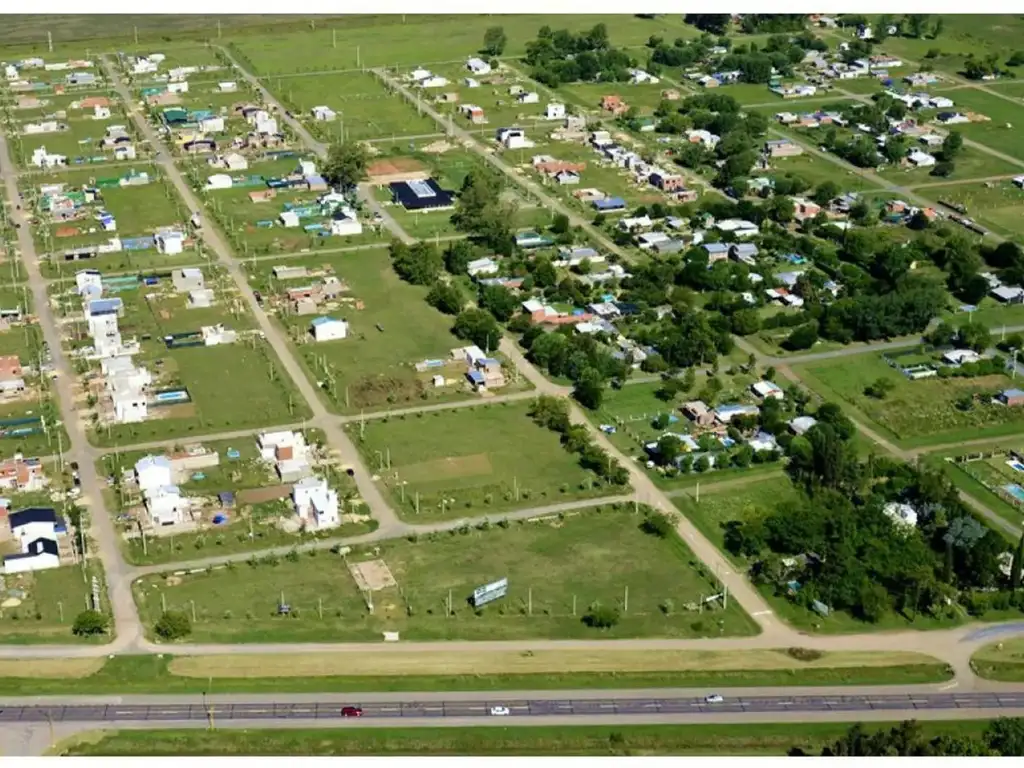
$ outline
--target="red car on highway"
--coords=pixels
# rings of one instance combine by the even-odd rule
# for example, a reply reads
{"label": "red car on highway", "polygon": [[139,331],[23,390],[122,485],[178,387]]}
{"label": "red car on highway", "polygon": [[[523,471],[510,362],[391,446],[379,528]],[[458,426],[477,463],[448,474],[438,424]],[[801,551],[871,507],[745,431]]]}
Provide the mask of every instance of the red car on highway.
{"label": "red car on highway", "polygon": [[341,709],[341,713],[343,717],[360,717],[364,714],[362,708],[353,706],[346,706]]}

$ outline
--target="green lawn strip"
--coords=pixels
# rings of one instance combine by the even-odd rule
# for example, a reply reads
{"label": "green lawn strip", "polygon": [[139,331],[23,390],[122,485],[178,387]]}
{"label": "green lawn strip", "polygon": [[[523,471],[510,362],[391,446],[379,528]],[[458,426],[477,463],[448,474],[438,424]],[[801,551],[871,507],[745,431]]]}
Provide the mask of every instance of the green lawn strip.
{"label": "green lawn strip", "polygon": [[170,656],[146,656],[116,656],[108,660],[98,672],[82,677],[59,678],[45,677],[0,677],[0,688],[5,696],[145,694],[258,693],[374,692],[555,690],[568,689],[708,688],[794,686],[924,684],[949,680],[951,675],[948,666],[939,662],[872,667],[811,667],[804,669],[758,670],[736,670],[709,672],[683,671],[632,673],[593,672],[466,675],[364,675],[297,677],[190,677],[169,672]]}
{"label": "green lawn strip", "polygon": [[76,616],[91,604],[92,580],[93,575],[99,580],[100,595],[105,604],[101,608],[106,612],[105,601],[104,575],[98,560],[88,558],[85,570],[77,565],[66,565],[59,568],[4,576],[5,596],[11,597],[11,590],[20,590],[25,593],[19,605],[0,609],[0,645],[73,644],[95,644],[110,641],[107,636],[80,637],[73,635],[71,630]]}
{"label": "green lawn strip", "polygon": [[1024,682],[1024,638],[1011,638],[995,644],[988,645],[980,649],[972,656],[971,665],[976,674],[982,678],[1007,682]]}
{"label": "green lawn strip", "polygon": [[[795,746],[812,755],[844,735],[854,722],[844,723],[788,723],[665,725],[462,727],[457,728],[275,729],[249,730],[131,730],[104,732],[67,743],[56,751],[64,755],[96,756],[267,755],[488,755],[580,755],[620,756],[687,755],[782,755]],[[980,737],[990,722],[985,720],[951,720],[920,722],[924,737],[947,736]],[[895,721],[867,725],[868,732],[894,727]]]}
{"label": "green lawn strip", "polygon": [[[755,634],[757,625],[732,601],[727,609],[698,613],[685,609],[702,595],[712,594],[717,584],[678,536],[662,539],[641,530],[642,516],[633,513],[631,505],[602,506],[536,521],[432,534],[411,540],[389,540],[352,550],[346,559],[324,552],[237,565],[168,579],[156,574],[136,581],[133,587],[143,621],[150,627],[164,608],[195,613],[190,641],[200,642],[379,641],[382,631],[398,631],[409,640],[630,637],[697,637]],[[368,561],[383,562],[396,582],[372,593],[373,614],[348,569]],[[503,577],[509,578],[508,596],[477,611],[466,603],[474,588]],[[620,621],[611,629],[595,630],[582,622],[590,606],[597,603],[619,610]],[[278,604],[290,605],[290,616],[278,616]],[[453,615],[446,616],[449,599]]]}

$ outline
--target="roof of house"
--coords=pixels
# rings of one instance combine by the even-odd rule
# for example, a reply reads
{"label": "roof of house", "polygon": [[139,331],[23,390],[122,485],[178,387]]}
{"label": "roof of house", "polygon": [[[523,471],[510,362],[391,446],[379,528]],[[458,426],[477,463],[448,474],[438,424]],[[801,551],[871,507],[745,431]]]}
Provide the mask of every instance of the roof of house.
{"label": "roof of house", "polygon": [[136,462],[135,467],[136,474],[151,468],[158,468],[170,471],[172,467],[170,460],[165,456],[151,455],[147,455]]}
{"label": "roof of house", "polygon": [[452,205],[453,193],[443,189],[432,177],[424,180],[418,180],[394,182],[389,185],[395,200],[407,209],[414,210],[421,209],[445,207]]}
{"label": "roof of house", "polygon": [[9,514],[9,518],[10,526],[12,530],[19,527],[33,523],[52,523],[56,525],[59,521],[57,514],[53,508],[35,507],[32,507]]}
{"label": "roof of house", "polygon": [[7,556],[4,559],[5,561],[23,559],[37,556],[44,553],[59,557],[59,552],[57,542],[52,539],[43,537],[35,540],[28,544],[26,552]]}
{"label": "roof of house", "polygon": [[311,325],[316,326],[320,326],[333,323],[341,323],[345,321],[325,316],[321,316],[316,318],[311,321]]}
{"label": "roof of house", "polygon": [[1024,390],[1016,388],[1012,388],[1002,391],[1002,396],[1009,398],[1013,398],[1024,397]]}

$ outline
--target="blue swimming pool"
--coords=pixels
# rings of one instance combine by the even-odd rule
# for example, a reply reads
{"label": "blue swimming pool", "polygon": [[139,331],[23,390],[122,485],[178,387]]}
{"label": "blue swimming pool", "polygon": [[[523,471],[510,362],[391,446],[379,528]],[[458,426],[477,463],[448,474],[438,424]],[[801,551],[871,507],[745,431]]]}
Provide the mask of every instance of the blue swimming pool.
{"label": "blue swimming pool", "polygon": [[1016,471],[1024,472],[1024,463],[1015,460],[1011,460],[1006,462],[1006,464]]}
{"label": "blue swimming pool", "polygon": [[1002,486],[1002,489],[1019,501],[1024,502],[1024,488],[1016,484],[1009,484]]}

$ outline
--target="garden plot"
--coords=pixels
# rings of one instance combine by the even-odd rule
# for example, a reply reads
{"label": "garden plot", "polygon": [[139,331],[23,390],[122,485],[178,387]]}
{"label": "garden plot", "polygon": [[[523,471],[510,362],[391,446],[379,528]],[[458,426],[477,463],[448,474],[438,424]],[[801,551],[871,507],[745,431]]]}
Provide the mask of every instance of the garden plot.
{"label": "garden plot", "polygon": [[[473,396],[464,383],[465,363],[417,370],[416,364],[427,360],[451,360],[451,350],[466,345],[450,333],[451,320],[425,302],[426,289],[403,283],[392,270],[386,249],[337,254],[312,255],[278,261],[266,260],[248,263],[250,283],[265,295],[264,301],[277,307],[279,319],[299,345],[300,355],[334,407],[348,413]],[[296,315],[287,291],[323,284],[329,277],[337,278],[343,288],[336,297],[320,304],[316,311],[348,322],[347,337],[336,341],[313,342],[310,332],[312,315]],[[434,378],[440,374],[445,380],[444,386],[434,386]],[[286,267],[297,267],[305,272],[289,273]],[[276,266],[280,277],[273,277]]]}
{"label": "garden plot", "polygon": [[[386,241],[387,234],[379,222],[367,221],[360,214],[357,205],[334,194],[322,182],[317,185],[308,183],[298,169],[311,162],[296,153],[287,152],[252,162],[247,168],[233,171],[193,161],[184,171],[204,201],[205,206],[222,227],[240,257],[277,253],[291,253],[317,248],[337,248]],[[348,218],[350,226],[336,230],[345,234],[333,234],[332,218]],[[213,186],[219,178],[221,184],[230,178],[230,187]]]}
{"label": "garden plot", "polygon": [[[283,78],[267,78],[267,85],[303,122],[319,138],[326,141],[336,141],[343,129],[345,140],[354,141],[387,137],[411,136],[439,132],[436,123],[429,116],[418,113],[400,94],[390,93],[378,78],[368,71]],[[312,110],[319,106],[327,106],[336,113],[336,117],[328,122],[315,119]]]}
{"label": "garden plot", "polygon": [[[348,551],[344,558],[321,551],[176,577],[147,576],[133,585],[143,619],[151,626],[163,607],[195,614],[191,639],[197,642],[334,641],[378,641],[384,632],[395,632],[407,640],[615,637],[694,637],[752,633],[753,623],[732,600],[726,610],[716,603],[702,612],[695,608],[701,597],[714,594],[718,585],[693,565],[693,553],[673,534],[663,539],[641,531],[642,516],[635,514],[630,511],[602,508],[484,530],[466,529],[459,534],[438,534],[415,541],[396,540]],[[362,595],[347,566],[382,561],[397,585]],[[469,601],[475,588],[507,577],[508,595],[476,610]],[[617,611],[617,625],[602,631],[587,627],[582,620],[596,603]]]}
{"label": "garden plot", "polygon": [[[440,411],[369,422],[351,422],[347,427],[368,463],[377,473],[405,518],[420,521],[456,518],[520,507],[537,506],[622,491],[611,491],[593,473],[580,467],[578,456],[563,449],[557,434],[536,425],[528,414],[528,403],[508,403],[445,411]],[[451,440],[438,442],[440,435],[451,435]]]}
{"label": "garden plot", "polygon": [[[828,399],[842,399],[873,422],[876,429],[895,438],[904,446],[917,446],[1018,432],[1024,422],[1024,409],[991,402],[997,394],[1016,385],[1010,376],[1002,374],[962,378],[925,378],[913,380],[886,363],[881,356],[867,354],[799,367],[799,375],[809,387]],[[888,390],[882,398],[870,396],[865,390],[880,381],[887,382]]]}

